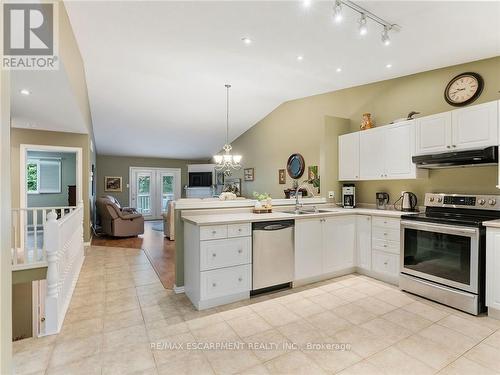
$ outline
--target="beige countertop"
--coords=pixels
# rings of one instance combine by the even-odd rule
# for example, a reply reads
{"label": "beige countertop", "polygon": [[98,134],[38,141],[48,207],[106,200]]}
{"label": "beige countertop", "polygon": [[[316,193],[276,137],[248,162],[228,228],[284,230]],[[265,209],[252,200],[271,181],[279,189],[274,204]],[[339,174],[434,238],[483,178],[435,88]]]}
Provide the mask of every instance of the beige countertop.
{"label": "beige countertop", "polygon": [[496,228],[500,228],[500,219],[496,219],[498,220],[492,220],[483,222],[482,224],[487,227]]}
{"label": "beige countertop", "polygon": [[256,214],[251,212],[231,213],[216,213],[193,215],[186,214],[181,218],[185,221],[197,225],[212,225],[253,222],[280,220],[293,219],[297,220],[310,218],[348,215],[359,214],[399,218],[401,215],[408,214],[408,212],[404,212],[392,210],[383,210],[360,208],[349,209],[339,208],[326,208],[318,207],[322,210],[327,210],[330,212],[323,212],[319,213],[298,215],[277,210],[271,213],[261,214]]}

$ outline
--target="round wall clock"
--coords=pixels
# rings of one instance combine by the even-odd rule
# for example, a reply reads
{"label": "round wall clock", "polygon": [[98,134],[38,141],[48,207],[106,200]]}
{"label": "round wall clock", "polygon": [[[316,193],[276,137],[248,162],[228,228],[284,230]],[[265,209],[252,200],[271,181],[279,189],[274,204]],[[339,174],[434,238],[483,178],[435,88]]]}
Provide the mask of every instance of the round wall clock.
{"label": "round wall clock", "polygon": [[480,96],[484,86],[483,78],[477,73],[471,72],[467,72],[458,75],[451,80],[446,87],[444,94],[445,99],[448,104],[455,106],[464,106],[473,102]]}

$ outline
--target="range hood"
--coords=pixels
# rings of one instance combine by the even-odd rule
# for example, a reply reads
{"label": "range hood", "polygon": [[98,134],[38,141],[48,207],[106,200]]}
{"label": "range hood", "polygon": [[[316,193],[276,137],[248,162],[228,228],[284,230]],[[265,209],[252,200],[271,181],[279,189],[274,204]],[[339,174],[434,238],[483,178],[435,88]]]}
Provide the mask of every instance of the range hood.
{"label": "range hood", "polygon": [[460,151],[425,155],[413,156],[412,160],[418,168],[427,169],[452,168],[457,167],[493,165],[498,164],[498,146],[493,146],[483,149]]}

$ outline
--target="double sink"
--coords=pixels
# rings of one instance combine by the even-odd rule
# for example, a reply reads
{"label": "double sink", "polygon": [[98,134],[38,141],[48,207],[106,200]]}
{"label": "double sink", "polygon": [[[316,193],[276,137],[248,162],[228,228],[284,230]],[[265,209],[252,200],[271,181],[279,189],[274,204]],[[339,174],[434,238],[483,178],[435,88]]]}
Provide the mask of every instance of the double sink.
{"label": "double sink", "polygon": [[288,214],[299,215],[306,215],[324,213],[328,213],[337,212],[334,210],[324,210],[320,209],[308,210],[298,209],[300,210],[286,211],[281,211]]}

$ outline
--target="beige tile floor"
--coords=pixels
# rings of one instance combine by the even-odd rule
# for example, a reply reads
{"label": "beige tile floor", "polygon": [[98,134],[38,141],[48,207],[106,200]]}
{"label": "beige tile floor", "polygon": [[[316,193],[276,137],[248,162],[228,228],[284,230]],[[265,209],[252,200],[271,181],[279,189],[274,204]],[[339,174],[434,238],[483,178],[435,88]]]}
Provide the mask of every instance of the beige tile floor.
{"label": "beige tile floor", "polygon": [[[364,276],[350,275],[279,293],[200,312],[195,311],[186,297],[164,289],[143,252],[139,250],[93,246],[89,250],[61,333],[56,336],[14,342],[15,374],[223,374],[405,374],[500,374],[500,322],[486,317],[474,317],[402,292],[392,286]],[[218,343],[225,345],[242,343],[240,350],[186,350],[187,345],[214,346]],[[350,350],[331,350],[327,344],[350,344]],[[151,342],[173,347],[151,347]],[[174,345],[183,346],[185,350],[175,350]],[[311,342],[316,348],[307,347]]]}

